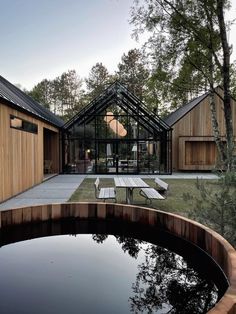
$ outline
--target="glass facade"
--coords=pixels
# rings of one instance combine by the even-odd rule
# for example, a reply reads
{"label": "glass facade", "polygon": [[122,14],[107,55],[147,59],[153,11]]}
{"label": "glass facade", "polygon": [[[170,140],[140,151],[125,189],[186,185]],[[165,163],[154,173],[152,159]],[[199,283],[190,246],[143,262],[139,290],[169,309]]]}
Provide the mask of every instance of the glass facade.
{"label": "glass facade", "polygon": [[86,107],[66,125],[66,130],[63,135],[64,158],[63,163],[63,171],[66,173],[94,173],[103,174],[107,173],[122,174],[153,173],[158,174],[171,172],[171,130],[154,113],[150,113],[138,99],[130,93],[121,84],[115,83],[105,93]]}

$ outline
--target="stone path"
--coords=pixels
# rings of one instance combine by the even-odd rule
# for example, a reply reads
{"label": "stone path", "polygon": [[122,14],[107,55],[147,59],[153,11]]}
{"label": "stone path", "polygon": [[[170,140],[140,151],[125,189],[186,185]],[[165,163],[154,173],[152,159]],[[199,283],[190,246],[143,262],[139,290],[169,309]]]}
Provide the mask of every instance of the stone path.
{"label": "stone path", "polygon": [[81,183],[84,179],[86,175],[59,175],[52,178],[16,196],[1,204],[0,205],[0,210],[15,208],[25,206],[30,206],[44,204],[55,203],[59,203],[66,202]]}

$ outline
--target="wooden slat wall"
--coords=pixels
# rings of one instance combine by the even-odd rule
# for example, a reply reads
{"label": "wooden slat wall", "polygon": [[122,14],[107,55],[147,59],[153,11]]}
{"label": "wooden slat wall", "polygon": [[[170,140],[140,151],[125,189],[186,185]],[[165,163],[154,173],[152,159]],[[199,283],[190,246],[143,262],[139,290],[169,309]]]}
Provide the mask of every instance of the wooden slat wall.
{"label": "wooden slat wall", "polygon": [[[35,185],[43,181],[43,148],[44,150],[43,141],[43,128],[47,128],[54,132],[57,139],[54,144],[56,157],[54,157],[56,163],[55,168],[58,172],[59,166],[59,157],[58,153],[59,149],[59,140],[58,129],[37,119],[17,111],[3,104],[0,104],[0,202],[1,202]],[[21,118],[38,125],[38,134],[31,133],[11,128],[10,127],[10,114],[14,115]]]}
{"label": "wooden slat wall", "polygon": [[[205,137],[211,137],[212,142],[214,140],[212,128],[211,115],[209,103],[209,98],[207,97],[198,105],[187,114],[174,125],[173,124],[172,141],[172,159],[173,171],[182,170],[208,170],[212,169],[213,165],[207,164],[196,164],[191,166],[190,164],[187,165],[185,161],[187,159],[192,157],[187,155],[190,148],[188,146],[186,152],[185,142],[181,141],[181,137],[198,137],[198,140],[203,142],[206,140]],[[215,161],[216,157],[216,149],[213,148],[211,144],[207,147],[207,143],[204,145],[199,145],[196,153],[200,161],[201,160],[205,160],[209,162],[209,158]],[[225,127],[223,109],[223,104],[221,99],[216,94],[215,98],[217,110],[217,115],[220,131],[221,136],[225,136]],[[236,136],[236,102],[232,99],[232,110],[234,125],[234,136]],[[205,156],[206,151],[209,147],[211,150],[208,157]],[[218,91],[222,94],[222,89]],[[198,147],[194,143],[195,147]]]}
{"label": "wooden slat wall", "polygon": [[50,131],[50,133],[48,130],[44,129],[44,159],[47,160],[52,160],[52,172],[54,173],[58,173],[59,171],[59,166],[58,159],[59,153],[58,138],[58,134],[54,132]]}
{"label": "wooden slat wall", "polygon": [[216,153],[217,155],[214,139],[213,137],[189,137],[185,136],[183,137],[179,137],[179,170],[208,170],[212,168],[215,164],[216,158]]}

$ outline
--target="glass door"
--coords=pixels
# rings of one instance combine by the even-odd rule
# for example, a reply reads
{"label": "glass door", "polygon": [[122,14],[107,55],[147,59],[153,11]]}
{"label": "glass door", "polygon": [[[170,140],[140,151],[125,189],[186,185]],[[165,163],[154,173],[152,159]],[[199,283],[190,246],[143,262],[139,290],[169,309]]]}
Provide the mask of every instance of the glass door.
{"label": "glass door", "polygon": [[138,172],[137,165],[137,142],[111,140],[109,141],[105,141],[97,142],[97,148],[96,169],[96,173],[125,174],[134,173],[134,174]]}
{"label": "glass door", "polygon": [[137,143],[132,141],[120,141],[117,148],[118,156],[118,171],[117,173],[129,174],[133,173],[133,174],[137,173]]}
{"label": "glass door", "polygon": [[95,164],[95,172],[98,173],[108,173],[112,174],[113,173],[117,173],[117,164],[118,166],[117,157],[117,142],[113,141],[98,141],[97,144],[97,150],[96,148],[97,154]]}

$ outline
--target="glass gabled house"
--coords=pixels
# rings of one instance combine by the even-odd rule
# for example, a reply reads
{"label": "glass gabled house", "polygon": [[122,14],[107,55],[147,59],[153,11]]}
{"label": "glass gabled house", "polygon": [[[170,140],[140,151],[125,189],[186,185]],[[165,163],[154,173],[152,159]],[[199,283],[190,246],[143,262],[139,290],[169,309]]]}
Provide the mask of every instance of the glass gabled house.
{"label": "glass gabled house", "polygon": [[142,102],[124,86],[118,82],[115,82],[104,91],[100,96],[96,98],[64,125],[64,131],[62,137],[63,158],[62,163],[64,173],[129,174],[171,174],[171,128],[153,112],[150,112],[143,102]]}

